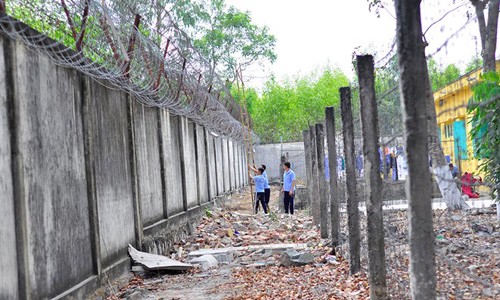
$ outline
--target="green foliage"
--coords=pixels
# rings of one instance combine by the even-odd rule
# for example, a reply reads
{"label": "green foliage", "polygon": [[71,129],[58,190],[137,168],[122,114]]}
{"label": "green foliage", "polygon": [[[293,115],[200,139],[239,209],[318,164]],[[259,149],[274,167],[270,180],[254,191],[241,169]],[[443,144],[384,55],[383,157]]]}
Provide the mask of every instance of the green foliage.
{"label": "green foliage", "polygon": [[447,67],[443,69],[439,67],[435,60],[431,58],[428,62],[428,66],[430,81],[431,79],[432,90],[435,91],[455,81],[460,78],[461,74],[460,69],[456,65],[452,64],[448,65]]}
{"label": "green foliage", "polygon": [[[241,11],[232,6],[227,6],[224,0],[148,0],[124,1],[112,0],[108,2],[110,18],[116,21],[115,26],[118,32],[125,33],[130,31],[133,20],[124,20],[117,12],[132,12],[141,15],[142,21],[139,30],[142,35],[149,38],[161,48],[161,35],[170,36],[171,20],[166,12],[166,8],[181,29],[186,32],[194,44],[211,65],[226,77],[234,79],[235,70],[240,66],[244,69],[251,65],[265,61],[275,62],[276,54],[274,50],[276,40],[267,27],[254,25],[249,13]],[[8,1],[7,9],[8,14],[69,47],[75,50],[75,42],[62,6],[55,2],[39,0],[31,0],[28,7],[21,1]],[[105,62],[108,57],[101,57],[95,53],[98,48],[98,54],[113,55],[106,42],[102,26],[93,13],[92,8],[87,20],[84,43],[92,45],[93,52],[83,47],[86,56],[99,63]],[[77,7],[69,7],[70,13],[78,35],[82,21],[82,11],[75,11]],[[181,37],[174,37],[179,44],[190,42]],[[34,11],[44,12],[34,15]]]}
{"label": "green foliage", "polygon": [[213,217],[213,215],[212,211],[207,208],[205,208],[205,213],[206,217],[211,218]]}
{"label": "green foliage", "polygon": [[[7,12],[10,16],[23,22],[27,25],[36,30],[44,33],[51,38],[61,42],[68,47],[75,49],[75,42],[63,11],[60,5],[56,5],[53,3],[46,3],[40,0],[34,0],[30,2],[30,6],[40,11],[51,11],[53,19],[49,20],[45,19],[43,15],[33,14],[31,10],[26,8],[20,3],[16,1],[9,1],[6,6]],[[79,19],[75,20],[76,25],[80,24],[81,20]]]}
{"label": "green foliage", "polygon": [[[252,116],[253,112],[254,103],[258,100],[259,96],[256,90],[252,88],[248,88],[244,91],[246,99],[247,110]],[[243,95],[243,90],[238,91],[238,88],[234,85],[232,85],[230,91],[237,104],[242,105],[243,103],[242,99]]]}
{"label": "green foliage", "polygon": [[477,56],[476,56],[471,59],[471,60],[467,65],[464,72],[467,73],[468,73],[479,68],[482,68],[483,64],[483,61],[481,57]]}
{"label": "green foliage", "polygon": [[471,137],[475,143],[474,151],[476,157],[481,158],[480,163],[480,169],[485,175],[486,181],[494,183],[498,186],[500,183],[500,93],[500,73],[496,72],[491,72],[482,75],[480,83],[472,88],[473,96],[470,100],[468,111],[473,114],[471,121],[473,126],[470,132]]}
{"label": "green foliage", "polygon": [[179,27],[188,34],[194,44],[211,65],[226,77],[234,79],[235,70],[241,65],[243,69],[255,63],[266,61],[274,62],[277,58],[274,49],[276,40],[267,27],[258,26],[253,23],[250,14],[239,10],[233,6],[227,6],[225,0],[137,0],[132,3],[114,0],[111,5],[119,11],[131,10],[138,13],[151,24],[156,24],[156,31],[163,34],[166,30],[170,21],[165,13],[165,8],[168,8],[170,14]]}
{"label": "green foliage", "polygon": [[[208,60],[212,66],[216,68],[229,78],[234,78],[234,75],[239,67],[245,68],[257,62],[265,60],[272,62],[276,61],[276,55],[274,51],[276,40],[267,27],[261,27],[254,24],[249,13],[240,11],[233,6],[226,6],[225,0],[203,0],[201,7],[207,8],[199,14],[198,20],[195,20],[194,26],[185,26],[187,27],[196,28],[196,32],[191,30],[195,45]],[[191,4],[196,5],[196,1],[193,0]]]}
{"label": "green foliage", "polygon": [[259,136],[264,143],[271,142],[302,140],[302,130],[306,129],[308,126],[324,120],[324,107],[333,105],[338,107],[339,103],[339,93],[338,91],[340,87],[349,85],[349,81],[346,75],[338,69],[332,68],[327,68],[320,72],[316,71],[309,75],[300,77],[280,83],[272,79],[267,82],[261,97],[252,101],[252,106],[251,113],[254,124],[254,130]]}

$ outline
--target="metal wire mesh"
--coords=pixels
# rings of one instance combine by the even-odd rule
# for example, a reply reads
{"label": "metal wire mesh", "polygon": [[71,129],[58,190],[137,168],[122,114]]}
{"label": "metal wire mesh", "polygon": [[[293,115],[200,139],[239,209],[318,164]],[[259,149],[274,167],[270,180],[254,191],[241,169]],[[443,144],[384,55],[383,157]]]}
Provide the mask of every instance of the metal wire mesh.
{"label": "metal wire mesh", "polygon": [[48,55],[59,65],[74,68],[103,83],[125,91],[146,106],[168,109],[174,115],[185,116],[215,132],[240,141],[246,128],[241,124],[239,106],[234,100],[225,83],[217,76],[215,68],[208,63],[193,46],[187,34],[178,28],[165,8],[155,7],[156,18],[143,18],[144,13],[139,5],[126,1],[111,1],[72,0],[60,1],[52,0],[44,1],[17,0],[5,1],[6,13],[0,12],[0,30],[11,37],[21,41],[32,49]]}

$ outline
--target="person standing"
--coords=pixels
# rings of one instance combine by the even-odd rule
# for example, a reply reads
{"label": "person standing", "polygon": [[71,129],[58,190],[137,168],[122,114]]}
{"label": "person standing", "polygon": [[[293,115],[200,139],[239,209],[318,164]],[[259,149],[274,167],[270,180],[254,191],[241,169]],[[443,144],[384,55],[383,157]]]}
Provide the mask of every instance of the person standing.
{"label": "person standing", "polygon": [[264,171],[262,175],[264,176],[266,180],[266,184],[264,189],[265,193],[265,203],[268,210],[269,210],[269,206],[271,189],[270,188],[268,176],[267,177],[266,165],[261,165],[261,166]]}
{"label": "person standing", "polygon": [[285,162],[283,165],[284,172],[282,193],[284,193],[284,201],[285,213],[288,214],[293,215],[294,211],[294,203],[295,181],[295,174],[293,170],[291,170],[290,166],[291,166],[289,162]]}
{"label": "person standing", "polygon": [[[262,176],[264,176],[266,180],[266,184],[264,188],[265,197],[265,201],[267,209],[269,210],[270,195],[271,191],[267,174],[266,169],[266,165],[262,164],[261,167],[264,171],[262,174]],[[255,166],[253,167],[249,165],[250,169],[254,171],[256,173],[258,173],[258,169]]]}
{"label": "person standing", "polygon": [[259,203],[261,204],[264,212],[266,215],[268,212],[267,205],[265,201],[265,186],[268,185],[267,180],[267,178],[263,176],[264,170],[263,168],[258,168],[255,176],[252,176],[253,181],[254,180],[256,192],[255,193],[255,214],[257,214],[259,210]]}

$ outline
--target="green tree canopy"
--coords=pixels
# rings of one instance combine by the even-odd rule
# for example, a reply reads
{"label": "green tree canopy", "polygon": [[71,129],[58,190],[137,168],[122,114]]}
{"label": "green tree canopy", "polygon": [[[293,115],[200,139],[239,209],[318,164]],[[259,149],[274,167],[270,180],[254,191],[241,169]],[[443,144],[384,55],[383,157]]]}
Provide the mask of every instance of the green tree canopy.
{"label": "green tree canopy", "polygon": [[254,124],[254,130],[260,137],[262,142],[272,142],[301,140],[302,136],[302,130],[306,129],[308,126],[324,120],[324,109],[326,106],[339,105],[339,88],[349,84],[348,78],[341,70],[334,68],[326,68],[323,70],[313,72],[306,76],[299,76],[294,79],[285,81],[281,83],[271,79],[266,83],[261,97],[252,102],[251,114]]}
{"label": "green tree canopy", "polygon": [[452,64],[448,65],[444,69],[439,66],[434,59],[430,58],[428,61],[429,76],[431,82],[432,90],[435,91],[449,84],[461,77],[461,71],[456,65]]}

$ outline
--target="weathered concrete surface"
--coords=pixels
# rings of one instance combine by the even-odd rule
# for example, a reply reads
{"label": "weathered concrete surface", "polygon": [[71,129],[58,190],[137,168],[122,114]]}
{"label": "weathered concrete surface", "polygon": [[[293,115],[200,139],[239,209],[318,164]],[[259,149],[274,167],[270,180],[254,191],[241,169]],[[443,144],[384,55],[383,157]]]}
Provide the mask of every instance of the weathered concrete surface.
{"label": "weathered concrete surface", "polygon": [[307,188],[301,185],[297,185],[296,190],[294,202],[294,205],[296,209],[306,209],[310,208],[309,205],[309,193]]}
{"label": "weathered concrete surface", "polygon": [[229,170],[230,186],[230,190],[234,190],[236,188],[236,184],[235,177],[236,177],[235,170],[234,161],[235,163],[234,156],[234,149],[233,142],[232,140],[228,140],[228,158]]}
{"label": "weathered concrete surface", "polygon": [[[13,190],[13,183],[11,167],[11,149],[9,128],[8,103],[7,94],[7,88],[13,92],[13,88],[7,86],[13,82],[7,82],[7,75],[10,70],[7,70],[5,55],[11,55],[4,52],[4,48],[10,46],[10,43],[0,35],[0,196],[0,228],[0,271],[0,299],[15,299],[19,298],[18,291],[17,257],[15,227],[15,220]],[[11,56],[7,56],[8,61]]]}
{"label": "weathered concrete surface", "polygon": [[158,136],[158,127],[157,110],[153,108],[147,107],[135,101],[131,101],[134,135],[134,146],[136,158],[136,175],[141,215],[143,224],[147,225],[162,219],[163,218],[162,183],[160,163],[160,152]]}
{"label": "weathered concrete surface", "polygon": [[182,160],[184,164],[185,176],[186,178],[185,183],[186,187],[185,192],[187,203],[187,207],[192,207],[198,203],[197,178],[196,174],[197,170],[196,161],[194,129],[195,124],[191,121],[183,117],[182,117],[181,121],[182,135],[183,156]]}
{"label": "weathered concrete surface", "polygon": [[198,265],[202,268],[203,271],[206,271],[210,269],[217,268],[218,268],[219,264],[218,260],[212,255],[202,255],[204,256],[197,257],[191,260],[190,263]]}
{"label": "weathered concrete surface", "polygon": [[243,145],[243,166],[244,172],[243,170],[244,178],[244,184],[247,185],[249,181],[248,174],[249,176],[248,169],[248,165],[246,149]]}
{"label": "weathered concrete surface", "polygon": [[280,155],[286,156],[288,152],[288,160],[291,162],[293,170],[296,174],[297,179],[303,180],[306,179],[305,155],[303,142],[291,142],[293,143],[273,144],[266,144],[255,146],[255,162],[258,166],[264,163],[267,167],[267,173],[270,180],[278,180],[282,175],[282,169],[280,165]]}
{"label": "weathered concrete surface", "polygon": [[209,130],[205,129],[206,134],[207,154],[208,174],[210,190],[210,200],[218,194],[217,177],[216,161],[215,148],[215,142],[213,137],[210,133]]}
{"label": "weathered concrete surface", "polygon": [[149,270],[163,270],[184,271],[193,268],[193,265],[188,264],[173,260],[165,256],[143,252],[137,250],[131,245],[129,245],[128,250],[129,253],[134,262],[143,266]]}
{"label": "weathered concrete surface", "polygon": [[125,256],[128,244],[134,242],[134,224],[132,184],[132,178],[130,160],[130,144],[127,103],[128,99],[125,93],[119,91],[108,89],[94,81],[87,80],[89,91],[85,98],[89,108],[88,115],[84,116],[88,121],[91,127],[88,132],[91,142],[89,153],[94,159],[95,185],[99,216],[100,248],[103,266],[109,266],[121,257]]}
{"label": "weathered concrete surface", "polygon": [[244,158],[245,153],[244,149],[242,145],[239,145],[239,153],[240,175],[240,187],[244,187],[245,185],[245,174],[247,171],[247,167],[245,163]]}
{"label": "weathered concrete surface", "polygon": [[195,125],[196,137],[196,145],[197,161],[196,159],[198,189],[198,198],[201,203],[207,202],[210,200],[209,189],[208,175],[207,168],[207,161],[205,145],[206,145],[205,130],[201,125]]}
{"label": "weathered concrete surface", "polygon": [[[121,91],[109,88],[110,82],[99,83],[76,71],[56,66],[46,55],[31,51],[19,43],[12,47],[6,47],[6,36],[0,36],[0,206],[0,299],[38,299],[55,298],[84,299],[108,279],[112,280],[128,271],[130,266],[126,248],[129,243],[140,246],[146,251],[165,253],[177,242],[191,233],[206,209],[213,205],[209,200],[224,194],[223,167],[223,149],[228,157],[227,141],[217,137],[218,149],[214,146],[214,138],[199,134],[205,129],[194,131],[194,123],[185,119],[185,126],[180,125],[180,117],[172,117],[167,111],[146,108],[136,103],[134,98]],[[201,139],[211,141],[207,149]],[[210,198],[204,187],[204,179],[207,191],[210,182]],[[207,160],[205,172],[199,168]],[[55,43],[48,39],[43,41],[45,45]],[[5,49],[11,57],[5,61]],[[222,187],[217,188],[217,178]]]}
{"label": "weathered concrete surface", "polygon": [[231,189],[230,166],[229,168],[229,149],[228,144],[229,146],[228,140],[224,139],[222,139],[222,156],[223,166],[224,186],[224,191],[228,193]]}
{"label": "weathered concrete surface", "polygon": [[236,187],[239,188],[241,187],[241,170],[242,166],[240,165],[241,163],[240,145],[236,142],[234,143],[235,153],[235,160],[236,178]]}
{"label": "weathered concrete surface", "polygon": [[180,117],[171,115],[167,110],[162,110],[160,116],[161,121],[162,145],[163,149],[162,149],[165,173],[165,180],[168,216],[173,215],[184,210],[183,205],[183,189],[182,182],[180,148],[179,139]]}
{"label": "weathered concrete surface", "polygon": [[28,244],[24,246],[27,252],[29,289],[28,293],[32,298],[39,299],[56,295],[92,274],[92,262],[89,223],[87,189],[81,114],[81,97],[80,82],[76,72],[53,65],[46,56],[35,55],[19,43],[15,43],[13,62],[14,94],[16,125],[16,132],[19,155],[19,166],[23,177],[19,187],[19,200],[26,204],[26,210],[20,213],[25,214]]}
{"label": "weathered concrete surface", "polygon": [[224,177],[224,166],[223,143],[223,139],[219,138],[216,138],[215,140],[214,138],[215,150],[216,170],[217,180],[218,191],[219,195],[224,194],[225,190]]}

